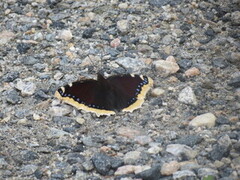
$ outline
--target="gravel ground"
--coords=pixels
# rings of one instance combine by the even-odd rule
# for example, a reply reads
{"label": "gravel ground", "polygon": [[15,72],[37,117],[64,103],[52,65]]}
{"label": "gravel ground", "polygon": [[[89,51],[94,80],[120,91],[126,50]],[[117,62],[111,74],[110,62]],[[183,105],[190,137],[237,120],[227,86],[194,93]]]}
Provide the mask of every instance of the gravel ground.
{"label": "gravel ground", "polygon": [[[53,180],[64,179],[97,180],[105,179],[112,180],[136,180],[205,179],[236,180],[240,178],[240,35],[240,4],[238,0],[193,0],[152,0],[112,1],[96,0],[91,1],[53,0],[9,0],[0,2],[0,101],[1,105],[0,118],[0,179],[49,179]],[[104,72],[105,76],[128,73],[142,74],[151,77],[154,81],[154,86],[147,96],[142,108],[130,113],[119,113],[115,116],[97,117],[93,114],[81,111],[58,101],[53,95],[57,88],[80,78],[95,78],[98,71]]]}

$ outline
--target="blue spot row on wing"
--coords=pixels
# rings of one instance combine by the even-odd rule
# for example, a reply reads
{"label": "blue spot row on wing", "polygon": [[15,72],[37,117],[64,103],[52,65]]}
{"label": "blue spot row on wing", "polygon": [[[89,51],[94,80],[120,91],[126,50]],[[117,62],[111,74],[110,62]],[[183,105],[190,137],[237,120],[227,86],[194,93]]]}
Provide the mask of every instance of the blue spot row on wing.
{"label": "blue spot row on wing", "polygon": [[78,103],[83,104],[89,107],[100,109],[104,109],[104,107],[101,107],[97,105],[93,104],[86,104],[85,102],[81,101],[81,99],[76,97],[76,96],[69,94],[62,93],[64,92],[60,89],[61,90],[58,90],[61,96],[64,97],[69,97],[73,99],[78,102]]}

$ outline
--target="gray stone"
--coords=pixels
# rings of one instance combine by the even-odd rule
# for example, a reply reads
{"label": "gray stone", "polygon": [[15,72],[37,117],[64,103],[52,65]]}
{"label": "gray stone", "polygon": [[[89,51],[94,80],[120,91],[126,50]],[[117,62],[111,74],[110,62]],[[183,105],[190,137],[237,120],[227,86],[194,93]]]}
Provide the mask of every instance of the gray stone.
{"label": "gray stone", "polygon": [[94,166],[93,167],[93,162],[89,160],[87,160],[83,162],[82,165],[85,171],[89,171],[93,170]]}
{"label": "gray stone", "polygon": [[144,62],[136,58],[124,57],[120,57],[122,58],[119,58],[115,60],[116,62],[117,63],[121,65],[125,68],[127,69],[131,69],[135,72],[139,71],[146,66],[144,65],[146,64],[142,63]]}
{"label": "gray stone", "polygon": [[64,131],[54,128],[49,128],[49,132],[47,134],[48,138],[58,138],[66,135],[70,135],[70,134]]}
{"label": "gray stone", "polygon": [[234,87],[235,88],[239,88],[240,86],[240,76],[239,76],[232,78],[228,83],[228,85]]}
{"label": "gray stone", "polygon": [[197,144],[201,142],[203,139],[201,136],[197,135],[189,135],[182,137],[179,139],[175,141],[175,143],[180,144],[184,144],[188,146],[192,147]]}
{"label": "gray stone", "polygon": [[209,176],[209,175],[217,177],[218,173],[218,171],[213,169],[207,168],[202,168],[198,169],[197,173],[199,177],[202,177]]}
{"label": "gray stone", "polygon": [[127,20],[120,20],[117,22],[117,26],[118,30],[124,33],[128,31],[129,29],[129,21]]}
{"label": "gray stone", "polygon": [[116,169],[121,166],[123,165],[123,161],[121,159],[112,157],[102,153],[97,153],[92,157],[92,161],[94,166],[99,173],[103,175],[106,175],[111,171],[109,170]]}
{"label": "gray stone", "polygon": [[6,98],[7,102],[12,104],[16,104],[20,102],[20,98],[19,94],[16,90],[12,90],[8,92]]}
{"label": "gray stone", "polygon": [[30,96],[34,94],[36,89],[37,89],[36,84],[34,82],[28,81],[22,81],[20,78],[17,82],[16,86],[14,87],[19,90],[20,90],[22,95],[25,96]]}
{"label": "gray stone", "polygon": [[22,172],[25,176],[33,174],[37,169],[39,167],[37,165],[29,164],[27,165],[25,165],[21,167],[21,174]]}
{"label": "gray stone", "polygon": [[193,171],[187,170],[181,170],[183,171],[178,171],[174,173],[173,174],[173,179],[176,180],[183,180],[187,179],[190,180],[194,180],[196,179],[196,175]]}
{"label": "gray stone", "polygon": [[174,155],[179,157],[184,156],[185,158],[187,157],[188,159],[192,159],[196,157],[197,153],[198,152],[194,151],[191,147],[185,145],[179,144],[170,144],[168,145],[167,146],[166,151]]}
{"label": "gray stone", "polygon": [[0,46],[7,44],[11,39],[15,37],[15,34],[13,32],[9,31],[3,31],[1,32],[0,33]]}
{"label": "gray stone", "polygon": [[144,180],[158,180],[162,177],[160,171],[161,167],[160,165],[156,165],[154,166],[150,169],[143,171],[137,174],[136,173],[136,178],[140,178]]}
{"label": "gray stone", "polygon": [[150,0],[149,3],[150,5],[156,7],[154,6],[159,7],[161,7],[167,5],[167,4],[172,5],[176,5],[181,3],[183,1],[181,0],[173,0],[175,1],[169,0]]}
{"label": "gray stone", "polygon": [[195,95],[194,92],[190,86],[188,86],[184,88],[179,94],[178,100],[181,102],[186,103],[184,104],[197,105],[197,100]]}
{"label": "gray stone", "polygon": [[33,65],[40,62],[40,60],[32,56],[25,56],[21,58],[20,61],[22,63],[25,65]]}
{"label": "gray stone", "polygon": [[26,161],[32,161],[38,159],[39,157],[37,153],[33,151],[26,151],[23,155],[23,159]]}
{"label": "gray stone", "polygon": [[124,157],[124,163],[127,164],[134,164],[139,160],[141,156],[141,152],[137,151],[129,151],[131,152],[127,152]]}
{"label": "gray stone", "polygon": [[2,77],[4,78],[2,78],[4,82],[11,82],[18,78],[19,76],[19,72],[11,71],[13,72],[9,72]]}
{"label": "gray stone", "polygon": [[107,175],[109,172],[111,168],[111,158],[108,156],[102,153],[99,153],[95,154],[92,158],[93,164],[99,174],[100,173],[102,175]]}
{"label": "gray stone", "polygon": [[222,146],[218,144],[214,146],[212,151],[208,154],[209,158],[213,160],[220,160],[224,157],[227,157],[229,154],[229,148],[225,146]]}

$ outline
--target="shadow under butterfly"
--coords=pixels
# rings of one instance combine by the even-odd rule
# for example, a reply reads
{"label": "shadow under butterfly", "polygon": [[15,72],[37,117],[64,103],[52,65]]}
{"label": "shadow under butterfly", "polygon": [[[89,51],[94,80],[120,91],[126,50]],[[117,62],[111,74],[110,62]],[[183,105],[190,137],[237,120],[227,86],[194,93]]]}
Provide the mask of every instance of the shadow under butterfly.
{"label": "shadow under butterfly", "polygon": [[106,78],[102,75],[98,73],[97,80],[90,79],[86,80],[78,81],[71,83],[58,89],[55,93],[55,97],[56,97],[64,102],[73,106],[79,109],[86,110],[84,111],[95,113],[98,117],[102,115],[112,115],[119,111],[127,112],[131,112],[136,109],[140,108],[144,101],[146,95],[149,90],[153,85],[153,80],[147,76],[127,74],[123,75],[117,75]]}

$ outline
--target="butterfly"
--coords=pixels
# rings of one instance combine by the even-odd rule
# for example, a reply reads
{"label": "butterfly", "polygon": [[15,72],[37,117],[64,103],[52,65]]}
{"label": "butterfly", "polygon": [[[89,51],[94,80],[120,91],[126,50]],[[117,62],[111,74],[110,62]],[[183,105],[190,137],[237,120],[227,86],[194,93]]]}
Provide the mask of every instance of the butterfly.
{"label": "butterfly", "polygon": [[95,113],[98,117],[102,115],[112,115],[119,111],[127,112],[131,112],[136,109],[141,107],[144,101],[146,95],[149,90],[153,85],[153,80],[150,78],[145,76],[128,74],[111,76],[107,78],[100,74],[97,75],[97,80],[91,79],[83,80],[74,82],[67,85],[59,88],[55,93],[55,95],[58,99],[79,109],[86,110],[84,111]]}

